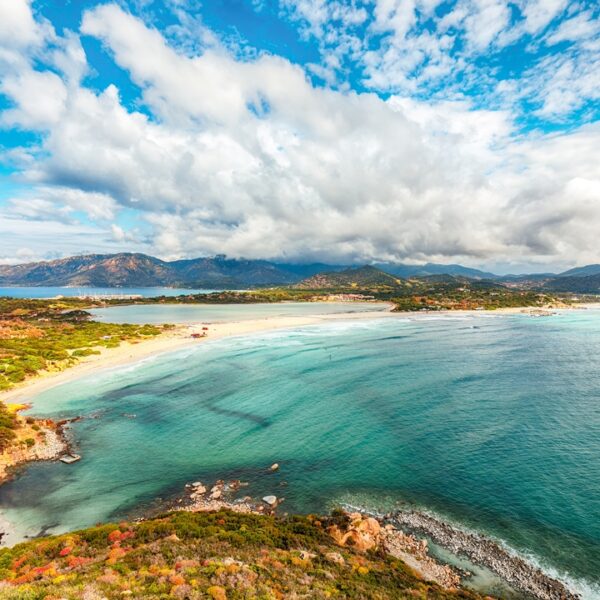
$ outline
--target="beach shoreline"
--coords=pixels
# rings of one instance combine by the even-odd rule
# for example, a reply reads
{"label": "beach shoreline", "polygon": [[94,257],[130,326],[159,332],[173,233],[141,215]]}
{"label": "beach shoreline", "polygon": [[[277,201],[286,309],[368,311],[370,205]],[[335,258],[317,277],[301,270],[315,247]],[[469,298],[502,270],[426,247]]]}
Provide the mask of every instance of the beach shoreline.
{"label": "beach shoreline", "polygon": [[392,304],[386,304],[380,311],[339,313],[296,317],[292,316],[277,316],[248,320],[208,323],[177,324],[173,327],[152,338],[133,342],[122,342],[118,347],[112,348],[98,347],[99,354],[83,357],[78,363],[61,371],[39,373],[10,389],[0,392],[0,401],[8,403],[31,404],[32,397],[47,390],[96,372],[130,364],[149,358],[193,347],[200,344],[228,337],[244,336],[255,333],[313,325],[328,321],[393,317],[401,314],[391,312]]}
{"label": "beach shoreline", "polygon": [[[61,371],[41,372],[10,389],[0,392],[0,400],[6,404],[18,406],[17,412],[34,408],[34,400],[37,395],[53,388],[99,372],[129,365],[157,356],[191,348],[200,344],[225,338],[234,337],[314,325],[327,322],[365,320],[388,318],[408,318],[421,319],[443,315],[461,316],[482,314],[478,311],[393,312],[394,304],[380,302],[381,309],[367,312],[352,312],[352,303],[348,303],[348,312],[318,314],[307,316],[274,316],[244,320],[208,323],[200,322],[188,324],[178,324],[149,339],[124,342],[114,348],[99,347],[95,348],[99,353],[84,357],[75,364]],[[10,449],[0,454],[0,485],[12,478],[15,469],[33,461],[42,460],[56,460],[65,452],[66,444],[64,437],[59,433],[57,443],[52,445],[53,452],[43,439],[36,439],[36,445],[24,451],[20,448]],[[46,419],[38,419],[34,421],[52,436],[52,431],[59,432],[59,424]],[[518,313],[527,309],[502,309],[493,313],[508,314]],[[20,415],[21,423],[25,424],[25,418]]]}
{"label": "beach shoreline", "polygon": [[[144,359],[192,347],[202,343],[225,338],[313,325],[327,322],[398,318],[424,319],[445,316],[459,317],[464,316],[534,314],[551,314],[555,309],[541,309],[533,307],[522,307],[499,309],[486,311],[476,310],[454,310],[417,312],[411,311],[393,312],[393,303],[382,303],[381,311],[359,312],[352,312],[352,306],[349,302],[348,312],[305,316],[274,316],[257,319],[209,323],[180,324],[151,339],[133,342],[124,342],[115,348],[98,348],[100,354],[84,357],[76,364],[62,371],[38,374],[8,390],[0,392],[0,402],[30,404],[32,397],[56,386],[71,382],[92,373],[134,363]],[[591,308],[600,308],[600,304],[583,304],[562,310],[575,310]],[[201,335],[207,333],[205,337],[196,338],[191,335]]]}

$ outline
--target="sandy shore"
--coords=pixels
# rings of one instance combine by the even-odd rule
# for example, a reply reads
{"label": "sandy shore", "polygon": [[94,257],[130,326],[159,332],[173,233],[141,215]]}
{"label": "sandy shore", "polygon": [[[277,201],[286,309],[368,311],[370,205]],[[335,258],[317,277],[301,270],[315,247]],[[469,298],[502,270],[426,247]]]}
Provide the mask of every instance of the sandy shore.
{"label": "sandy shore", "polygon": [[[279,329],[287,329],[316,324],[328,321],[398,317],[400,313],[391,313],[392,305],[384,305],[380,311],[330,314],[298,317],[284,316],[277,316],[258,319],[206,324],[200,323],[180,325],[157,336],[143,341],[132,343],[126,342],[115,348],[98,347],[100,354],[84,357],[76,365],[59,372],[43,372],[11,389],[0,393],[0,401],[7,403],[29,403],[32,397],[48,389],[74,380],[99,370],[108,369],[136,362],[145,358],[175,351],[227,337],[246,335],[254,333]],[[203,328],[208,328],[206,337],[194,338],[191,335],[204,333]],[[349,304],[349,312],[353,308]]]}
{"label": "sandy shore", "polygon": [[[83,358],[80,362],[64,371],[40,374],[7,391],[0,393],[0,400],[9,403],[29,403],[34,396],[48,389],[74,380],[99,370],[108,369],[136,362],[142,359],[227,337],[238,336],[279,329],[288,329],[327,322],[354,320],[366,320],[388,318],[405,318],[424,319],[442,316],[472,316],[486,314],[504,314],[537,313],[540,309],[528,308],[508,308],[491,311],[461,310],[426,312],[392,312],[393,304],[382,304],[381,311],[339,313],[296,317],[288,316],[276,316],[258,319],[216,323],[201,323],[180,325],[156,337],[136,343],[123,343],[117,348],[97,348],[101,353]],[[600,308],[600,304],[579,305],[573,309]],[[192,334],[203,333],[204,327],[208,327],[207,336],[202,338],[192,338]],[[350,303],[347,310],[353,310]],[[552,308],[545,312],[552,312]]]}

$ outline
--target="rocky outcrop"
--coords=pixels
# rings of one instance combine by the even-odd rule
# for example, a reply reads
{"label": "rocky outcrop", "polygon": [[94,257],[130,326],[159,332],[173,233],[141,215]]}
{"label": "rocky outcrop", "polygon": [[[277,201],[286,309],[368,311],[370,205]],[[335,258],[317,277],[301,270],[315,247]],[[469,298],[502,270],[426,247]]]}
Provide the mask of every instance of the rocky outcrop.
{"label": "rocky outcrop", "polygon": [[430,556],[428,552],[427,542],[405,533],[388,524],[383,527],[378,519],[358,513],[348,513],[346,525],[334,524],[328,528],[328,532],[339,546],[350,546],[355,549],[362,552],[378,548],[401,560],[415,571],[423,579],[437,583],[447,589],[454,589],[460,585],[460,577],[451,567],[439,563]]}
{"label": "rocky outcrop", "polygon": [[381,526],[377,520],[371,517],[364,517],[359,513],[352,513],[348,515],[349,519],[347,526],[343,528],[336,524],[332,525],[328,528],[328,532],[337,544],[341,546],[351,546],[360,551],[366,551],[379,546]]}
{"label": "rocky outcrop", "polygon": [[19,426],[16,430],[16,438],[4,452],[0,453],[0,484],[10,475],[11,469],[20,464],[40,460],[55,460],[68,449],[61,427],[49,420],[35,420],[19,417]]}
{"label": "rocky outcrop", "polygon": [[177,502],[178,506],[172,506],[175,508],[193,512],[201,512],[216,511],[224,509],[242,513],[258,513],[263,512],[265,507],[253,501],[249,495],[241,498],[235,498],[236,493],[248,484],[238,480],[234,480],[227,482],[223,480],[219,480],[209,488],[199,481],[187,485],[186,487],[189,491],[187,498],[180,498]]}

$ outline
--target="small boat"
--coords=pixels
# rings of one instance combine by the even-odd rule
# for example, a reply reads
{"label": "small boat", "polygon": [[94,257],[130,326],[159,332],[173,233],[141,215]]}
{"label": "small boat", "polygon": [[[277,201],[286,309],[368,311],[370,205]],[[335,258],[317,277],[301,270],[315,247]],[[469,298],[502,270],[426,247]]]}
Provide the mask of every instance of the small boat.
{"label": "small boat", "polygon": [[80,460],[81,456],[80,455],[71,453],[72,454],[66,454],[60,457],[59,460],[64,463],[67,464],[71,464],[76,462]]}

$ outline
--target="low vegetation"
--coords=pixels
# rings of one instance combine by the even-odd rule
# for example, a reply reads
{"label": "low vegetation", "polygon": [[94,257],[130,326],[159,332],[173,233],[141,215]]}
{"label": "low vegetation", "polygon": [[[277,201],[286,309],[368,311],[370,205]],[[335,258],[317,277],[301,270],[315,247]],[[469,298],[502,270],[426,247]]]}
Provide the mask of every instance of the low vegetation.
{"label": "low vegetation", "polygon": [[80,358],[98,352],[98,347],[114,347],[125,341],[133,341],[157,335],[162,330],[156,326],[101,323],[89,320],[90,315],[80,307],[87,305],[85,301],[74,299],[56,301],[9,299],[0,297],[0,390],[4,390],[43,370],[61,370],[77,362]]}
{"label": "low vegetation", "polygon": [[336,546],[325,530],[331,520],[296,516],[283,519],[269,516],[221,511],[210,513],[177,512],[139,523],[124,523],[100,526],[65,535],[31,541],[9,549],[0,550],[0,596],[8,600],[24,599],[139,598],[212,598],[217,600],[251,598],[264,599],[302,598],[377,599],[417,598],[438,599],[476,599],[481,597],[467,590],[447,591],[417,577],[404,563],[379,552],[359,553],[350,548]]}
{"label": "low vegetation", "polygon": [[363,267],[347,269],[343,271],[334,271],[317,274],[300,282],[295,287],[302,289],[353,289],[357,288],[370,289],[388,290],[406,287],[411,287],[409,280],[396,277],[372,266],[363,266]]}
{"label": "low vegetation", "polygon": [[19,422],[15,412],[11,410],[2,402],[0,402],[0,452],[2,452],[9,447],[16,437],[16,431],[19,426]]}
{"label": "low vegetation", "polygon": [[514,289],[510,289],[500,286],[491,286],[485,282],[452,280],[448,281],[432,282],[411,293],[405,293],[391,299],[395,304],[398,311],[442,310],[493,310],[505,308],[530,307],[558,307],[569,303],[569,301],[552,294]]}
{"label": "low vegetation", "polygon": [[349,300],[375,300],[392,302],[398,311],[492,309],[519,307],[536,307],[561,306],[572,302],[567,295],[558,295],[550,292],[518,289],[487,280],[478,280],[446,275],[432,276],[407,279],[397,278],[373,267],[364,267],[345,271],[318,274],[290,287],[254,289],[246,292],[234,291],[224,291],[207,294],[189,294],[171,297],[141,298],[133,300],[123,299],[107,300],[108,305],[165,303],[169,304],[239,304],[268,303],[288,301]]}
{"label": "low vegetation", "polygon": [[176,296],[163,296],[140,298],[134,300],[122,299],[111,299],[106,301],[105,305],[152,304],[242,304],[273,303],[287,301],[294,301],[299,302],[312,300],[316,295],[314,291],[289,288],[265,288],[246,291],[225,290],[206,294],[184,294]]}
{"label": "low vegetation", "polygon": [[493,281],[472,279],[447,275],[438,275],[406,279],[399,279],[373,267],[362,268],[316,275],[298,284],[301,289],[325,292],[331,295],[348,294],[393,302],[397,311],[497,309],[501,308],[558,306],[570,302],[566,298],[547,292],[511,288]]}

